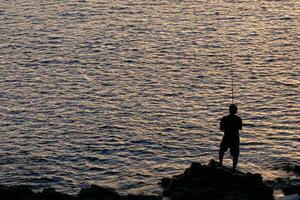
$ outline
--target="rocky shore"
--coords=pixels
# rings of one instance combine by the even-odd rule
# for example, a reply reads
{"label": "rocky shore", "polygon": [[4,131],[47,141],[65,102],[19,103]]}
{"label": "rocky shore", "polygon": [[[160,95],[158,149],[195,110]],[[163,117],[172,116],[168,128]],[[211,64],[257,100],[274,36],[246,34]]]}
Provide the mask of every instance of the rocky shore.
{"label": "rocky shore", "polygon": [[164,196],[170,197],[171,200],[193,200],[204,199],[219,200],[223,199],[238,200],[273,200],[273,189],[264,183],[260,174],[243,173],[238,171],[234,171],[229,168],[219,166],[218,162],[211,160],[208,165],[202,165],[199,163],[194,163],[182,174],[168,178],[163,179],[161,184],[164,189]]}
{"label": "rocky shore", "polygon": [[91,185],[89,188],[83,189],[76,195],[74,196],[58,192],[57,192],[52,188],[47,188],[40,192],[33,192],[29,187],[25,186],[0,186],[0,199],[3,200],[159,200],[163,198],[157,196],[135,195],[130,194],[125,196],[120,195],[114,190],[110,188],[95,185]]}
{"label": "rocky shore", "polygon": [[[234,171],[229,168],[219,166],[218,162],[211,160],[208,165],[203,165],[199,163],[192,163],[190,167],[185,170],[183,174],[177,175],[170,178],[163,178],[160,183],[161,187],[163,188],[163,192],[161,196],[134,195],[130,194],[126,195],[121,195],[113,189],[96,185],[92,185],[88,188],[83,189],[76,195],[70,195],[58,192],[57,192],[52,188],[47,188],[40,192],[33,192],[28,186],[0,186],[0,199],[3,200],[161,200],[165,199],[174,200],[253,200],[273,200],[273,189],[263,182],[262,176],[259,174],[243,173],[238,171]],[[284,189],[289,194],[299,195],[299,185]]]}

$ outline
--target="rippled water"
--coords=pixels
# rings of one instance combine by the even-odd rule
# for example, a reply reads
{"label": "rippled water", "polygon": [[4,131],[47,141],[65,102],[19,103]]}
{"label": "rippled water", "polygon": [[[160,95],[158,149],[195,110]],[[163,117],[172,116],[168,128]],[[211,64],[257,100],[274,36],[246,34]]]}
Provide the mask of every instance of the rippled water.
{"label": "rippled water", "polygon": [[[142,1],[100,0],[64,1],[52,0],[44,1],[20,0],[20,1],[0,1],[0,117],[1,140],[0,145],[0,184],[28,184],[38,188],[54,185],[60,191],[74,193],[86,184],[93,183],[115,187],[122,192],[133,192],[156,193],[160,190],[157,184],[160,178],[181,172],[193,161],[207,162],[211,158],[217,158],[219,144],[222,134],[218,129],[219,119],[227,113],[227,107],[231,101],[231,79],[230,72],[231,48],[233,57],[235,100],[239,107],[239,112],[245,123],[244,129],[241,133],[241,146],[240,169],[262,173],[267,180],[282,176],[295,176],[294,172],[285,172],[286,166],[300,165],[300,62],[299,58],[300,26],[300,0],[218,0],[204,1],[179,0]],[[231,166],[231,160],[227,159],[226,164]]]}

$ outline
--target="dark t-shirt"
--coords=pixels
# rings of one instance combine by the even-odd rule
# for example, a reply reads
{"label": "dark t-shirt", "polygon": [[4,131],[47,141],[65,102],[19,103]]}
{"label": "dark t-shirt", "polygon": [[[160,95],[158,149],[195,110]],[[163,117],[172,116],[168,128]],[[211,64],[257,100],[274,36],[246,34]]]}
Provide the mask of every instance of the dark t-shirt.
{"label": "dark t-shirt", "polygon": [[242,130],[242,120],[239,116],[235,115],[228,115],[223,117],[220,123],[220,130],[224,131],[224,136],[228,136],[229,137],[234,136],[238,136],[239,134],[239,130]]}

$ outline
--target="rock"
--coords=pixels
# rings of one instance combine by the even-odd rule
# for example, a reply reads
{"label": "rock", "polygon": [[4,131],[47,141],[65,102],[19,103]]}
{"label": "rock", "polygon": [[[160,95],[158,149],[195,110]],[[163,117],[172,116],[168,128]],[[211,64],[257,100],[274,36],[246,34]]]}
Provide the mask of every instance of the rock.
{"label": "rock", "polygon": [[37,196],[39,200],[74,200],[77,199],[73,196],[65,194],[58,192],[56,192],[54,188],[45,188],[41,193],[37,193],[36,196]]}
{"label": "rock", "polygon": [[[78,195],[74,196],[58,192],[53,188],[47,188],[40,192],[35,193],[27,186],[0,186],[0,200],[161,200],[167,198],[171,200],[273,200],[273,189],[265,184],[260,174],[244,173],[220,166],[218,162],[211,160],[208,165],[203,165],[199,163],[194,163],[181,174],[174,176],[171,178],[163,178],[160,183],[163,190],[163,196],[147,195],[132,195],[134,194],[122,195],[118,194],[114,189],[93,185],[88,188],[81,190]],[[290,183],[282,190],[287,194],[299,193],[299,185],[288,181],[278,180],[278,183],[271,183],[278,185],[282,183]]]}
{"label": "rock", "polygon": [[190,190],[184,189],[180,189],[182,190],[179,190],[175,192],[171,195],[171,199],[174,200],[197,200],[197,194],[194,192]]}
{"label": "rock", "polygon": [[77,196],[78,198],[78,200],[120,200],[121,198],[121,197],[116,191],[112,189],[107,187],[103,187],[95,185],[91,185],[90,188],[84,189],[81,190]]}
{"label": "rock", "polygon": [[160,186],[163,188],[167,187],[170,183],[171,182],[171,178],[165,177],[164,179],[163,177],[160,183]]}
{"label": "rock", "polygon": [[295,195],[290,195],[282,197],[276,200],[300,200],[300,198],[298,194],[293,194]]}
{"label": "rock", "polygon": [[300,185],[288,185],[284,187],[283,186],[282,190],[285,195],[289,195],[296,194],[298,193],[300,196]]}
{"label": "rock", "polygon": [[31,200],[35,199],[34,193],[32,191],[29,186],[25,186],[19,185],[21,186],[0,186],[0,199],[3,200]]}
{"label": "rock", "polygon": [[42,192],[42,194],[48,194],[55,193],[56,192],[55,188],[44,188]]}
{"label": "rock", "polygon": [[0,200],[162,200],[162,197],[153,195],[135,195],[131,194],[123,196],[119,195],[116,191],[110,188],[93,185],[86,189],[82,189],[77,196],[68,195],[60,192],[56,192],[54,188],[46,188],[41,192],[34,193],[28,186],[0,186]]}
{"label": "rock", "polygon": [[282,167],[285,171],[290,172],[298,173],[299,175],[300,171],[300,166],[298,165],[293,165],[289,163],[288,163],[283,166]]}
{"label": "rock", "polygon": [[300,166],[299,165],[295,165],[293,171],[296,173],[300,173]]}
{"label": "rock", "polygon": [[209,164],[206,166],[199,163],[192,163],[190,167],[182,174],[174,176],[169,180],[164,178],[161,183],[162,187],[164,188],[163,195],[170,198],[172,200],[191,200],[195,199],[214,200],[239,200],[243,199],[248,200],[273,200],[273,189],[262,182],[262,176],[259,174],[243,173],[238,171],[234,171],[228,168],[220,166],[218,162],[211,160]]}
{"label": "rock", "polygon": [[162,198],[158,196],[150,195],[152,196],[142,195],[134,195],[130,194],[122,198],[122,200],[161,200]]}

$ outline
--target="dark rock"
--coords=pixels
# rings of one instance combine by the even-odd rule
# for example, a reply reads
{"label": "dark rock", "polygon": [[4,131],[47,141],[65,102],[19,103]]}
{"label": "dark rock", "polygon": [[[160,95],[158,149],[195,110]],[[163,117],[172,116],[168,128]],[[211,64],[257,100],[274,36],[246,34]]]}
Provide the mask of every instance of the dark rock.
{"label": "dark rock", "polygon": [[218,162],[211,160],[209,164],[206,166],[199,163],[194,163],[182,174],[174,176],[170,180],[166,179],[162,180],[163,184],[162,185],[164,189],[163,193],[165,197],[170,197],[171,200],[191,200],[195,199],[216,200],[226,199],[235,200],[245,199],[250,200],[273,200],[273,189],[262,182],[262,176],[259,174],[243,173],[238,171],[234,171],[228,168],[220,166]]}
{"label": "dark rock", "polygon": [[36,196],[37,196],[39,200],[75,200],[76,198],[76,197],[69,195],[58,192],[56,192],[54,188],[45,188],[41,193],[37,193]]}
{"label": "dark rock", "polygon": [[175,192],[171,195],[171,199],[174,200],[197,200],[198,198],[197,194],[194,192],[190,190],[184,189],[182,187],[182,189]]}
{"label": "dark rock", "polygon": [[282,192],[286,195],[297,194],[297,192],[300,196],[300,179],[298,178],[294,179],[290,177],[286,177],[288,178],[276,178],[275,180],[271,180],[265,181],[267,185],[271,187],[275,190],[282,190]]}
{"label": "dark rock", "polygon": [[295,165],[291,163],[287,163],[289,162],[285,163],[280,163],[274,164],[273,168],[277,170],[283,170],[287,172],[291,172],[297,174],[299,174],[300,172],[300,167],[299,165]]}
{"label": "dark rock", "polygon": [[171,178],[169,178],[165,177],[167,178],[162,178],[161,183],[160,181],[160,186],[163,188],[167,187],[170,183],[171,182]]}
{"label": "dark rock", "polygon": [[[181,174],[174,176],[171,178],[163,178],[160,183],[163,190],[163,195],[170,198],[170,200],[273,200],[273,189],[265,184],[260,174],[243,173],[239,171],[233,171],[232,169],[220,166],[218,162],[211,160],[208,165],[203,165],[199,163],[194,163]],[[81,190],[77,196],[73,196],[57,192],[52,188],[47,188],[40,192],[35,193],[27,186],[0,186],[0,200],[162,200],[162,196],[136,195],[129,194],[121,196],[113,189],[95,185],[91,185],[89,188]],[[274,185],[282,185],[282,183],[289,183],[283,189],[284,194],[292,194],[299,193],[299,184],[295,184],[291,182],[283,180],[278,180],[278,181],[268,183]]]}
{"label": "dark rock", "polygon": [[158,196],[150,195],[152,196],[144,195],[134,195],[130,194],[122,198],[122,200],[161,200],[162,198]]}
{"label": "dark rock", "polygon": [[299,165],[295,165],[293,169],[294,172],[296,173],[300,173],[300,166]]}
{"label": "dark rock", "polygon": [[19,185],[21,186],[0,186],[0,199],[3,200],[32,200],[36,199],[33,192],[32,191],[29,186],[25,186]]}
{"label": "dark rock", "polygon": [[300,196],[300,185],[288,185],[284,187],[283,186],[282,190],[285,195],[297,194],[297,192]]}
{"label": "dark rock", "polygon": [[48,194],[55,193],[56,192],[55,188],[44,188],[42,192],[42,194]]}
{"label": "dark rock", "polygon": [[120,200],[121,198],[121,197],[117,192],[110,188],[98,186],[96,185],[91,185],[90,188],[84,189],[81,190],[77,196],[79,200]]}
{"label": "dark rock", "polygon": [[28,186],[0,186],[0,200],[160,200],[163,198],[159,196],[149,195],[133,195],[131,194],[124,196],[119,195],[117,192],[110,188],[103,187],[95,185],[91,185],[88,189],[82,189],[77,196],[73,196],[59,192],[56,192],[54,188],[46,188],[41,192],[34,193]]}
{"label": "dark rock", "polygon": [[300,166],[296,165],[294,165],[287,163],[289,164],[285,164],[283,167],[284,170],[288,172],[300,173]]}

